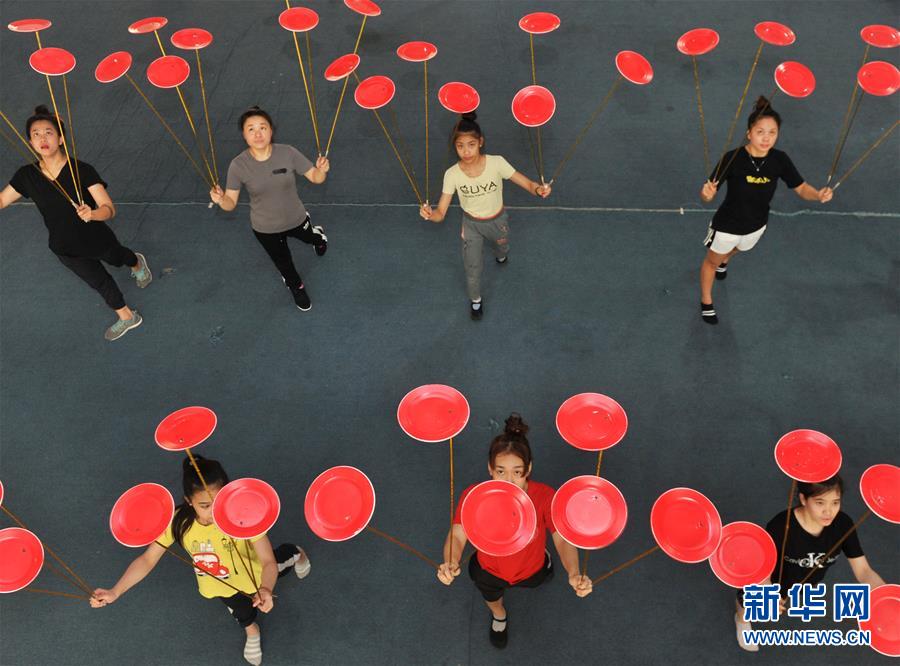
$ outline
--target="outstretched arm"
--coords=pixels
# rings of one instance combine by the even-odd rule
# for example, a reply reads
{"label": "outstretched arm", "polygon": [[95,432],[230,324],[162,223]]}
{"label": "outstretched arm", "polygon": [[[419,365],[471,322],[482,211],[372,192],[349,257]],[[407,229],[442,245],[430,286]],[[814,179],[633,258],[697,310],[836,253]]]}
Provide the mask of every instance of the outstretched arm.
{"label": "outstretched arm", "polygon": [[451,203],[453,194],[442,193],[436,210],[427,204],[422,204],[420,211],[420,216],[424,219],[429,220],[434,223],[439,223],[443,221]]}
{"label": "outstretched arm", "polygon": [[511,181],[531,194],[543,198],[547,198],[550,194],[552,189],[549,184],[542,184],[531,180],[520,172],[516,171],[510,178]]}
{"label": "outstretched arm", "polygon": [[148,547],[146,551],[132,562],[121,577],[111,589],[96,588],[90,600],[91,607],[99,608],[114,602],[123,594],[146,577],[155,567],[165,552],[165,548],[154,542]]}
{"label": "outstretched arm", "polygon": [[812,186],[805,182],[794,189],[795,193],[801,198],[808,201],[817,201],[821,203],[826,203],[832,199],[833,195],[833,190],[828,187],[824,187],[818,190]]}
{"label": "outstretched arm", "polygon": [[274,587],[277,581],[277,564],[269,538],[265,535],[252,544],[262,566],[262,571],[258,594],[254,596],[253,605],[263,612],[268,613],[274,607],[273,594]]}
{"label": "outstretched arm", "polygon": [[[460,566],[459,564],[462,553],[467,542],[467,538],[461,525],[454,524],[451,530],[449,531],[443,547],[443,562],[439,567],[437,574],[438,579],[446,585],[450,585],[453,581],[460,573]],[[451,556],[451,542],[452,544],[452,559]]]}
{"label": "outstretched arm", "polygon": [[568,575],[568,581],[571,586],[579,597],[584,597],[592,592],[592,584],[590,579],[586,576],[581,575],[579,570],[578,551],[574,546],[566,541],[557,533],[552,533],[553,541],[562,564]]}
{"label": "outstretched arm", "polygon": [[327,174],[330,169],[330,163],[327,157],[319,156],[316,161],[315,166],[306,171],[304,175],[309,181],[315,184],[321,184],[326,180]]}

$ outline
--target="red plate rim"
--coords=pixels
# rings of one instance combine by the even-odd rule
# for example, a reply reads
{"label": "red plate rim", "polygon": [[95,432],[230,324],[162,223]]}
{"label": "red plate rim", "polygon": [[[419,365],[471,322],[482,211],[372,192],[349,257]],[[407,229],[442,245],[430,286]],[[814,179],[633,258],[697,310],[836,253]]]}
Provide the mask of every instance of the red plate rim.
{"label": "red plate rim", "polygon": [[38,18],[30,18],[13,21],[7,25],[8,29],[14,32],[27,33],[40,31],[49,28],[52,24],[49,20]]}
{"label": "red plate rim", "polygon": [[[567,399],[560,405],[555,418],[556,428],[562,439],[572,446],[581,450],[592,451],[603,451],[620,443],[627,433],[628,427],[628,417],[624,409],[615,399],[600,393],[587,392],[574,395]],[[568,412],[572,412],[583,405],[607,408],[615,415],[621,414],[624,424],[618,431],[613,431],[609,441],[600,445],[584,443],[566,426],[561,426],[561,417],[564,418]]]}
{"label": "red plate rim", "polygon": [[[710,28],[696,28],[686,32],[677,40],[676,45],[677,50],[683,54],[695,56],[707,54],[716,48],[720,39],[718,32]],[[699,47],[691,48],[691,44],[696,40],[705,40],[705,44]]]}
{"label": "red plate rim", "polygon": [[[714,503],[704,494],[694,489],[686,487],[676,487],[666,491],[659,496],[652,506],[650,520],[651,532],[656,542],[666,555],[680,562],[693,564],[709,559],[718,547],[721,541],[722,524],[720,515]],[[718,528],[712,531],[719,533],[714,546],[709,542],[704,544],[697,554],[689,556],[674,548],[669,544],[664,545],[657,532],[657,526],[654,517],[660,515],[656,512],[661,510],[661,501],[669,502],[674,495],[680,499],[691,499],[707,509],[707,517],[714,518]],[[704,556],[700,555],[708,550],[709,552]]]}
{"label": "red plate rim", "polygon": [[[471,112],[476,110],[480,103],[480,97],[476,89],[467,83],[456,81],[445,83],[438,91],[438,99],[442,106],[447,110],[456,113],[462,114]],[[469,104],[464,105],[455,103],[460,101],[458,96],[463,93],[470,96]]]}
{"label": "red plate rim", "polygon": [[0,481],[0,506],[2,506],[2,502],[4,497],[4,487],[2,481]]}
{"label": "red plate rim", "polygon": [[287,31],[296,32],[307,32],[315,28],[319,23],[319,14],[313,10],[306,7],[292,7],[281,12],[279,16],[279,25]]}
{"label": "red plate rim", "polygon": [[[46,76],[58,76],[67,74],[75,68],[76,64],[76,59],[72,53],[64,49],[57,47],[43,47],[37,51],[33,52],[29,58],[29,65],[37,72]],[[55,59],[59,62],[54,63],[49,63],[45,61]],[[47,66],[50,64],[56,65],[52,70]]]}
{"label": "red plate rim", "polygon": [[173,33],[170,38],[171,43],[177,48],[185,50],[197,50],[205,48],[211,44],[213,40],[212,34],[207,30],[200,28],[184,28]]}
{"label": "red plate rim", "polygon": [[[518,91],[511,102],[511,108],[514,118],[522,125],[528,127],[538,127],[548,123],[555,113],[556,105],[554,95],[546,88],[537,84],[527,86]],[[517,103],[522,104],[528,95],[536,95],[548,97],[552,105],[551,109],[546,118],[529,122],[523,121],[516,112]]]}
{"label": "red plate rim", "polygon": [[859,630],[871,630],[871,648],[877,652],[889,657],[900,657],[900,639],[888,639],[882,640],[874,615],[878,606],[885,602],[893,601],[895,605],[900,606],[900,585],[894,584],[884,584],[870,592],[870,619],[865,621],[858,621]]}
{"label": "red plate rim", "polygon": [[[313,481],[307,491],[304,502],[304,516],[311,530],[321,539],[332,542],[346,541],[359,534],[369,523],[374,513],[376,502],[376,496],[373,484],[367,475],[359,469],[352,466],[342,465],[330,468],[319,474]],[[339,536],[340,532],[329,527],[325,527],[317,516],[313,512],[312,507],[321,489],[326,483],[347,473],[354,478],[358,488],[365,491],[366,499],[371,498],[371,505],[364,519],[358,519],[348,534]],[[343,480],[350,480],[345,475]]]}
{"label": "red plate rim", "polygon": [[[709,559],[710,568],[719,580],[729,586],[737,588],[752,584],[759,584],[772,574],[778,558],[778,552],[773,539],[764,528],[751,522],[745,521],[736,521],[722,527],[722,535],[719,546]],[[737,533],[745,535],[752,533],[760,542],[761,547],[766,550],[767,559],[764,561],[771,566],[768,571],[738,584],[731,583],[725,579],[726,573],[723,564],[720,560],[722,551],[730,537],[735,536],[731,533]]]}
{"label": "red plate rim", "polygon": [[[892,63],[884,61],[870,61],[862,66],[858,71],[857,76],[857,81],[860,86],[867,93],[875,96],[884,97],[894,94],[900,86],[900,70]],[[881,70],[882,76],[890,76],[892,79],[887,88],[875,88],[871,86],[867,76],[874,70]]]}
{"label": "red plate rim", "polygon": [[[354,99],[359,106],[365,109],[372,110],[376,110],[385,106],[390,103],[396,92],[396,87],[393,81],[389,77],[382,75],[373,75],[362,80],[357,86],[354,92]],[[370,89],[380,85],[383,86],[389,91],[387,99],[377,105],[370,102],[364,104],[361,99]]]}
{"label": "red plate rim", "polygon": [[5,538],[18,536],[29,541],[29,546],[33,548],[36,544],[40,554],[40,564],[27,580],[23,578],[15,583],[16,586],[9,589],[0,589],[0,594],[13,593],[27,587],[39,574],[42,568],[44,560],[44,549],[40,540],[32,531],[18,527],[10,527],[8,528],[0,529],[0,542]]}
{"label": "red plate rim", "polygon": [[341,80],[349,76],[352,72],[356,70],[360,63],[360,56],[352,53],[348,53],[337,58],[329,64],[324,73],[324,79],[332,82]]}
{"label": "red plate rim", "polygon": [[435,57],[438,51],[435,45],[426,41],[416,40],[403,43],[397,48],[396,53],[398,57],[406,61],[413,62],[423,62],[431,59]]}
{"label": "red plate rim", "polygon": [[135,34],[144,34],[154,32],[168,24],[168,20],[166,17],[158,16],[153,17],[147,17],[134,22],[128,26],[128,32]]}
{"label": "red plate rim", "polygon": [[[154,433],[154,440],[159,447],[170,451],[180,451],[192,448],[200,444],[210,437],[217,427],[217,415],[209,408],[195,405],[179,409],[166,416],[159,424]],[[203,414],[208,420],[211,416],[211,424],[209,424],[208,432],[201,436],[196,442],[186,445],[173,445],[167,442],[165,443],[161,441],[161,430],[166,426],[173,427],[167,423],[170,419],[174,421],[181,417],[188,417],[190,412],[190,416]]]}
{"label": "red plate rim", "polygon": [[[95,69],[94,75],[96,80],[101,83],[110,83],[122,77],[130,70],[133,60],[131,54],[126,51],[117,51],[108,55],[100,61]],[[120,71],[113,76],[109,75],[105,76],[101,76],[101,69],[105,68],[109,69],[114,64],[119,64],[119,59],[124,63]]]}
{"label": "red plate rim", "polygon": [[533,12],[524,16],[519,20],[518,25],[521,29],[527,33],[534,34],[547,34],[559,28],[561,23],[559,16],[550,12]]}
{"label": "red plate rim", "polygon": [[892,48],[900,46],[900,30],[888,25],[878,24],[872,24],[861,29],[860,34],[861,39],[866,43],[877,48]]}
{"label": "red plate rim", "polygon": [[755,35],[761,40],[769,44],[780,46],[787,46],[793,44],[797,37],[791,28],[782,23],[771,21],[765,21],[757,24],[754,28]]}
{"label": "red plate rim", "polygon": [[[886,511],[884,506],[877,500],[885,500],[883,492],[893,490],[893,497],[887,496],[888,500],[894,499],[895,504],[900,504],[900,467],[888,464],[876,464],[866,469],[861,476],[859,484],[862,497],[868,508],[880,518],[892,523],[900,524],[900,512],[898,506],[890,507],[894,512]],[[878,483],[886,477],[893,477],[884,485]]]}
{"label": "red plate rim", "polygon": [[[279,497],[273,486],[262,480],[252,477],[245,477],[231,481],[220,489],[215,498],[212,507],[213,519],[217,527],[225,534],[235,539],[253,539],[266,533],[277,521],[280,514],[281,505]],[[225,504],[231,501],[236,493],[247,490],[256,491],[264,496],[268,501],[266,513],[261,520],[251,525],[244,526],[231,521],[227,514]]]}
{"label": "red plate rim", "polygon": [[[110,512],[109,523],[110,530],[115,540],[122,545],[128,547],[144,547],[156,541],[167,530],[173,519],[175,507],[174,499],[169,490],[157,483],[148,482],[134,485],[119,496]],[[124,541],[117,532],[116,523],[117,511],[120,511],[123,503],[130,499],[132,495],[149,490],[155,492],[157,497],[164,500],[168,497],[168,503],[170,507],[168,519],[164,521],[160,531],[152,538],[131,542]]]}
{"label": "red plate rim", "polygon": [[375,17],[381,14],[381,7],[371,0],[344,0],[345,6],[357,13],[367,17]]}
{"label": "red plate rim", "polygon": [[[526,492],[511,482],[496,480],[490,480],[478,484],[467,494],[460,508],[461,523],[469,541],[476,550],[492,556],[500,557],[517,553],[527,546],[534,538],[537,528],[537,517],[535,508],[531,499]],[[471,532],[465,528],[467,517],[471,518],[473,509],[486,495],[495,492],[508,493],[521,511],[528,514],[522,517],[520,524],[524,524],[525,530],[529,530],[527,538],[524,531],[511,541],[506,549],[500,550],[501,544],[482,542],[480,535],[473,536]]]}
{"label": "red plate rim", "polygon": [[[790,478],[800,482],[811,483],[818,483],[831,478],[839,472],[842,462],[842,454],[839,447],[833,439],[821,432],[810,429],[798,429],[789,432],[780,437],[775,446],[774,455],[776,463],[781,471]],[[837,455],[836,460],[825,471],[814,474],[801,474],[795,469],[791,469],[787,460],[794,452],[799,451],[803,446],[808,448],[812,445],[819,447],[824,446],[832,456]]]}
{"label": "red plate rim", "polygon": [[[615,58],[615,62],[617,69],[622,76],[631,83],[638,85],[644,85],[648,84],[652,81],[654,73],[651,65],[647,59],[642,55],[634,51],[625,50],[618,53]],[[637,63],[640,67],[640,71],[636,72],[630,70],[631,63]]]}
{"label": "red plate rim", "polygon": [[[814,92],[816,85],[815,76],[809,68],[801,63],[794,61],[784,61],[775,68],[774,75],[775,82],[779,89],[787,95],[796,98],[806,98]],[[797,83],[798,77],[802,87],[799,91],[792,85]]]}
{"label": "red plate rim", "polygon": [[[412,389],[401,399],[397,409],[397,421],[404,433],[418,441],[428,443],[434,443],[443,442],[457,436],[466,426],[470,417],[470,409],[468,401],[462,393],[453,387],[442,384],[426,384]],[[413,408],[413,402],[419,398],[430,397],[424,394],[430,394],[436,397],[444,397],[448,405],[453,404],[449,398],[455,398],[457,403],[461,402],[465,409],[465,418],[459,418],[453,426],[454,430],[445,430],[436,438],[429,438],[421,433],[413,434],[413,425],[410,421],[410,412]]]}
{"label": "red plate rim", "polygon": [[[592,550],[606,547],[616,541],[624,530],[627,523],[628,512],[627,503],[621,491],[612,483],[606,479],[592,475],[582,475],[566,481],[554,494],[551,504],[551,514],[555,528],[562,538],[575,547]],[[622,515],[617,514],[604,533],[591,535],[577,534],[577,529],[570,524],[566,516],[566,510],[575,494],[594,488],[600,494],[608,494],[605,498],[609,501],[611,495],[622,510]]]}

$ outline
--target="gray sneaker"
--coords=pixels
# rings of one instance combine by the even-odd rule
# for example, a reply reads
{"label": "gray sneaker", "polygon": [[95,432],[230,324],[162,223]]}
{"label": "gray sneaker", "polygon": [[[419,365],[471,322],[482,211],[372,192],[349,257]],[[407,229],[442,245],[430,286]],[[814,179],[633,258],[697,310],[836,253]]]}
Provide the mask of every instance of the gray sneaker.
{"label": "gray sneaker", "polygon": [[142,321],[141,315],[135,310],[133,310],[133,317],[128,320],[118,320],[106,330],[104,336],[106,340],[111,341],[115,340],[125,335],[128,331],[141,325]]}
{"label": "gray sneaker", "polygon": [[131,276],[135,278],[138,288],[145,288],[152,282],[152,275],[144,255],[135,251],[135,254],[138,259],[138,269],[131,272]]}

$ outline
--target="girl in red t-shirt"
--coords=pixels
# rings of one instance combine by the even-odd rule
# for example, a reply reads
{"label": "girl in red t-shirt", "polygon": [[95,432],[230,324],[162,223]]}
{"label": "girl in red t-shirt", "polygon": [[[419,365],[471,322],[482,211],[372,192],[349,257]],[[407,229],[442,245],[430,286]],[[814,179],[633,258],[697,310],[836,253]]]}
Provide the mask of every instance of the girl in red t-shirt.
{"label": "girl in red t-shirt", "polygon": [[[579,575],[578,550],[556,533],[551,516],[551,503],[555,490],[550,486],[531,480],[532,456],[526,434],[529,429],[518,414],[513,413],[506,421],[505,431],[493,439],[489,451],[488,471],[491,479],[511,482],[526,492],[535,506],[538,522],[534,538],[522,551],[510,556],[496,557],[477,552],[469,560],[469,574],[485,601],[492,614],[489,637],[494,647],[503,648],[507,643],[507,612],[503,603],[504,589],[515,586],[524,587],[536,587],[553,576],[552,560],[546,546],[547,530],[551,533],[556,550],[567,573],[569,583],[579,597],[587,596],[593,590],[589,577]],[[464,499],[474,486],[470,486],[461,494],[452,528],[445,539],[443,560],[436,577],[447,586],[460,574],[459,559],[467,542],[467,538],[460,521],[460,508]]]}

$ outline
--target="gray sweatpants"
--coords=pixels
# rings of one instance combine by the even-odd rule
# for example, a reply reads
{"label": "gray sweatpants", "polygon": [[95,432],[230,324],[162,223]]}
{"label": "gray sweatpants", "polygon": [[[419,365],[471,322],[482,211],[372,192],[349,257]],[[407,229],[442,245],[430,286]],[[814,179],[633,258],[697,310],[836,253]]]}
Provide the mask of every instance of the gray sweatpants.
{"label": "gray sweatpants", "polygon": [[495,257],[502,260],[509,252],[508,240],[509,232],[508,217],[505,211],[495,218],[485,221],[474,220],[463,213],[462,220],[462,252],[467,284],[467,289],[470,300],[475,301],[481,299],[480,285],[481,275],[483,268],[483,248],[485,240],[490,243]]}

